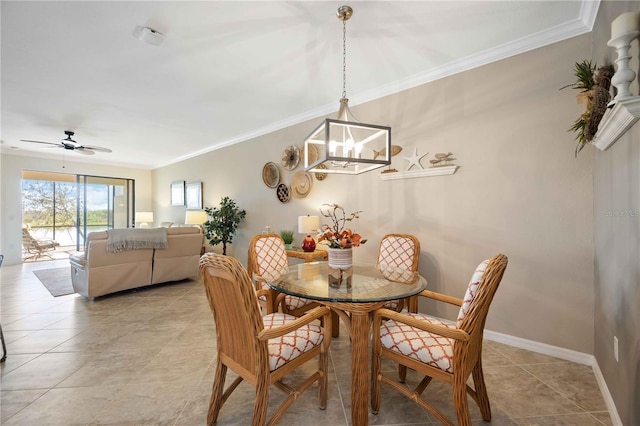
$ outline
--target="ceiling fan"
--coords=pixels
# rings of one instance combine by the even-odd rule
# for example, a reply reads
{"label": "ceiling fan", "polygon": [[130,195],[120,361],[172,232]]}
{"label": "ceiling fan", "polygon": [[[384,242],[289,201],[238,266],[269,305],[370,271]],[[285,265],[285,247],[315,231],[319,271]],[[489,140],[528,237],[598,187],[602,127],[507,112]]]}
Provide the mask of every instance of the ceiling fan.
{"label": "ceiling fan", "polygon": [[66,150],[70,150],[86,155],[94,155],[96,151],[99,152],[111,153],[113,150],[104,147],[83,145],[79,143],[72,139],[74,133],[73,131],[65,130],[64,132],[67,137],[63,139],[58,143],[48,142],[29,140],[20,140],[23,142],[43,144],[50,145],[53,147],[57,147],[62,148]]}

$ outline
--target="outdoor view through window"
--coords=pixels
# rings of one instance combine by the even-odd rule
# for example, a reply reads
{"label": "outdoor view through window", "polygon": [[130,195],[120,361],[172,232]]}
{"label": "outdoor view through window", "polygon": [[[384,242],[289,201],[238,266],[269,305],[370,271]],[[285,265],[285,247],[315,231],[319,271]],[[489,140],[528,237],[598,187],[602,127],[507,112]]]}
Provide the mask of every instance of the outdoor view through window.
{"label": "outdoor view through window", "polygon": [[132,217],[134,181],[129,179],[111,178],[55,173],[24,171],[22,183],[22,199],[23,225],[34,238],[41,240],[52,240],[59,244],[62,249],[67,248],[72,251],[82,249],[86,235],[93,231],[101,231],[118,227],[127,227]]}

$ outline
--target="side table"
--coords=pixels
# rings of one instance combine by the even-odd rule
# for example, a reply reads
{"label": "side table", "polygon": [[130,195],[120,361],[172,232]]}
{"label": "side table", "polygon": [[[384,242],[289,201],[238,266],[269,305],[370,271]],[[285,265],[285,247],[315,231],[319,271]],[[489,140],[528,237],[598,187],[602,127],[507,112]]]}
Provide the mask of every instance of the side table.
{"label": "side table", "polygon": [[325,250],[317,249],[312,252],[307,252],[303,251],[301,247],[296,247],[291,249],[287,249],[286,252],[288,257],[293,258],[304,259],[305,263],[311,262],[315,260],[328,260],[328,252]]}

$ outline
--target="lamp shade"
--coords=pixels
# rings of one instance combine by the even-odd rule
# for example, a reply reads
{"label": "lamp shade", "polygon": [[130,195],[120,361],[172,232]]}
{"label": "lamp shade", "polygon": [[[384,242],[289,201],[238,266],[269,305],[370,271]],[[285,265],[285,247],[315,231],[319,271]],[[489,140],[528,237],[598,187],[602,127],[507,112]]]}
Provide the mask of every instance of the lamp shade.
{"label": "lamp shade", "polygon": [[313,216],[308,215],[304,216],[298,216],[298,232],[300,233],[307,234],[311,233],[315,231],[319,228],[319,216]]}
{"label": "lamp shade", "polygon": [[150,225],[147,224],[150,222],[152,223],[154,220],[153,216],[153,212],[136,212],[135,214],[136,222],[140,223],[140,228],[146,228]]}
{"label": "lamp shade", "polygon": [[199,210],[187,210],[185,216],[185,224],[197,225],[201,225],[207,221],[207,215],[205,211]]}
{"label": "lamp shade", "polygon": [[153,222],[154,220],[153,216],[153,212],[136,212],[135,216],[136,218],[136,222],[143,223]]}

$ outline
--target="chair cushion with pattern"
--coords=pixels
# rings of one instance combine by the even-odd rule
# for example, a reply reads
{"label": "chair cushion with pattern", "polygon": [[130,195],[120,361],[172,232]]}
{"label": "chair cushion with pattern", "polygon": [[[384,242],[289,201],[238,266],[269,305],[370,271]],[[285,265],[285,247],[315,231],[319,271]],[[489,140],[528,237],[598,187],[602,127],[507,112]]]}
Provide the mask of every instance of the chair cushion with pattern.
{"label": "chair cushion with pattern", "polygon": [[[299,328],[292,332],[278,338],[270,339],[268,343],[270,371],[273,371],[290,361],[298,357],[313,348],[319,345],[323,342],[322,328],[318,325],[314,324],[309,324]],[[274,313],[263,316],[263,320],[264,328],[267,329],[283,325],[296,320],[296,317],[282,313]]]}
{"label": "chair cushion with pattern", "polygon": [[[380,244],[378,260],[378,265],[396,267],[401,269],[405,269],[410,271],[414,269],[414,258],[416,248],[414,242],[408,238],[390,235],[384,238]],[[385,303],[384,307],[388,309],[397,310],[399,303],[398,299]]]}
{"label": "chair cushion with pattern", "polygon": [[255,246],[257,265],[260,270],[256,271],[258,275],[264,275],[268,272],[266,271],[275,270],[279,271],[288,266],[288,260],[285,248],[281,238],[277,237],[268,237],[266,238],[261,238],[256,242]]}
{"label": "chair cushion with pattern", "polygon": [[378,264],[390,265],[407,269],[412,270],[415,253],[415,247],[414,243],[411,239],[407,238],[393,236],[389,236],[381,242],[379,253]]}
{"label": "chair cushion with pattern", "polygon": [[489,260],[486,260],[479,264],[474,273],[470,281],[464,297],[463,302],[459,311],[456,323],[456,327],[460,327],[462,319],[469,309],[477,293],[478,286],[482,278],[488,264],[489,264]]}
{"label": "chair cushion with pattern", "polygon": [[[380,331],[380,338],[382,347],[402,354],[421,362],[451,373],[453,372],[453,346],[454,340],[418,329],[414,327],[392,320],[382,323]],[[409,313],[407,315],[419,320],[433,324],[443,326],[449,328],[456,328],[453,323],[445,321],[419,313]]]}
{"label": "chair cushion with pattern", "polygon": [[308,299],[300,298],[301,297],[287,295],[286,297],[285,295],[285,303],[287,307],[288,310],[294,310],[310,304],[312,301]]}

